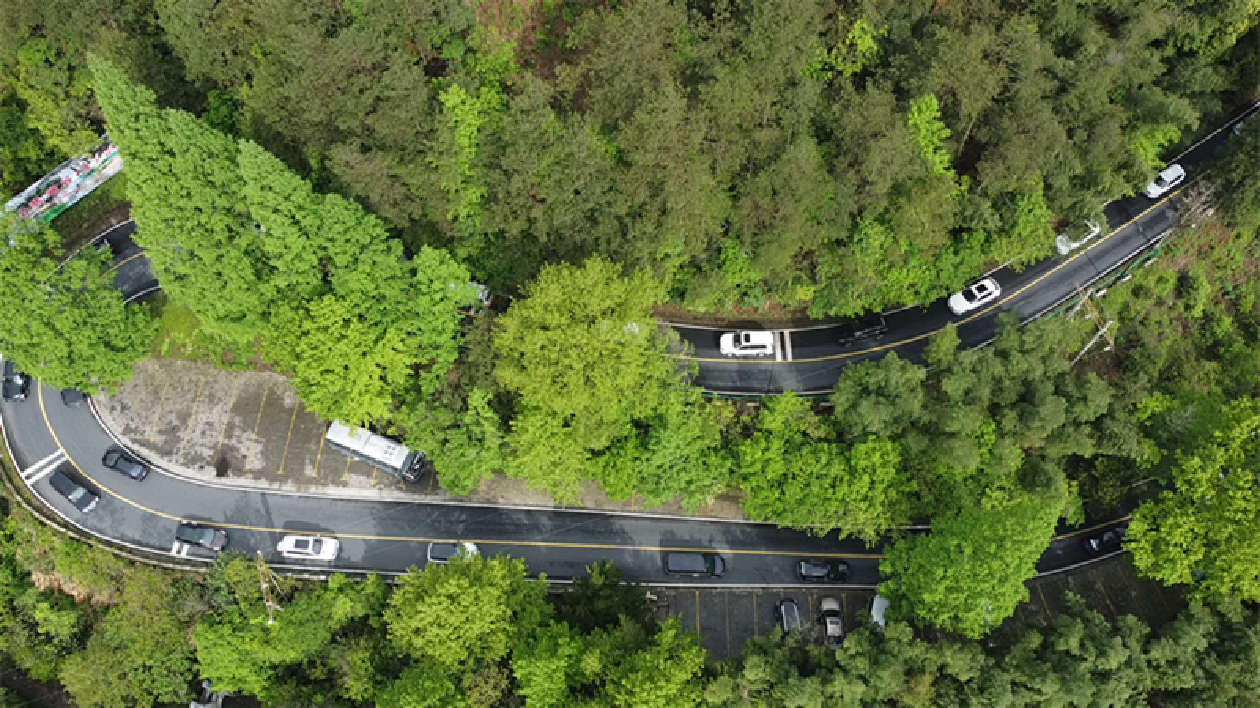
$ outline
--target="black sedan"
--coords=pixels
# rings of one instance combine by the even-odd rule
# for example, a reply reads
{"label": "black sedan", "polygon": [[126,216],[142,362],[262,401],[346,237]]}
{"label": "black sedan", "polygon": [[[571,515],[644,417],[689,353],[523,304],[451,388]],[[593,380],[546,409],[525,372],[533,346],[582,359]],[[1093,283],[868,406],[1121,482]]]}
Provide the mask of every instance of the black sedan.
{"label": "black sedan", "polygon": [[798,574],[802,580],[812,582],[847,582],[849,569],[848,564],[844,561],[832,559],[802,559],[798,565]]}
{"label": "black sedan", "polygon": [[1087,536],[1081,539],[1081,547],[1090,558],[1109,554],[1120,550],[1124,536],[1127,531],[1128,524],[1123,524],[1101,533]]}
{"label": "black sedan", "polygon": [[223,549],[227,541],[227,534],[224,530],[199,524],[187,522],[183,522],[178,525],[175,536],[178,542],[197,545],[216,552]]}
{"label": "black sedan", "polygon": [[149,467],[134,457],[120,449],[112,448],[106,452],[102,459],[102,464],[109,468],[119,472],[132,479],[138,481],[145,479],[151,471]]}

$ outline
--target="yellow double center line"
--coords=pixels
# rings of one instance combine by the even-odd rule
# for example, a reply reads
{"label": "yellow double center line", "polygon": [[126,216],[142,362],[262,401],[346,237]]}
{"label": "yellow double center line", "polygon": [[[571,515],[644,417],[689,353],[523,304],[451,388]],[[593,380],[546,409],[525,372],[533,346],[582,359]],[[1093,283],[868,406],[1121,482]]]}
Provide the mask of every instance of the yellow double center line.
{"label": "yellow double center line", "polygon": [[[804,556],[831,558],[883,558],[882,554],[872,553],[830,553],[824,552],[733,549],[715,549],[711,547],[661,546],[490,539],[464,539],[474,543],[488,545],[558,548],[653,552],[718,552],[731,555]],[[48,417],[42,393],[42,382],[37,381],[38,389],[37,397],[43,419],[56,445],[77,472],[107,494],[141,511],[176,522],[190,521],[196,523],[207,523],[220,528],[279,534],[292,533],[293,529],[288,529],[221,522],[206,522],[193,519],[187,519],[156,510],[129,499],[103,485],[74,460],[61,442]],[[330,533],[337,538],[362,540],[425,543],[451,540],[448,538],[435,538],[412,536],[385,536],[381,535]]]}
{"label": "yellow double center line", "polygon": [[[1027,291],[1099,246],[1117,233],[1127,228],[1138,221],[1186,188],[1196,180],[1191,180],[1167,195],[1101,239],[1027,284],[991,305],[953,324],[962,325],[970,322],[990,312]],[[801,363],[813,363],[843,359],[894,348],[928,338],[943,331],[944,327],[902,340],[862,350],[819,357],[778,361],[762,361],[754,362],[760,365],[789,365]],[[729,363],[731,358],[709,358],[680,356],[679,358],[700,362],[721,363]]]}

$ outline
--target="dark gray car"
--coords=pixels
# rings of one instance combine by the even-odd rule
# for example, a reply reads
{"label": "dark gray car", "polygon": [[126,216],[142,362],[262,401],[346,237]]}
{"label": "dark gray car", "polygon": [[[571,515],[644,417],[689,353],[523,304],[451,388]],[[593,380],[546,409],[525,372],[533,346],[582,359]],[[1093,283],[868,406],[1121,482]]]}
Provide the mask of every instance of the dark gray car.
{"label": "dark gray car", "polygon": [[53,472],[49,479],[50,486],[69,501],[75,508],[84,513],[90,512],[98,503],[99,497],[62,470],[59,469]]}
{"label": "dark gray car", "polygon": [[149,475],[150,468],[133,456],[118,448],[110,448],[101,459],[103,465],[137,481],[143,480]]}
{"label": "dark gray car", "polygon": [[877,340],[883,337],[889,331],[883,315],[877,313],[868,315],[853,321],[841,329],[838,338],[838,344],[844,346],[868,339]]}
{"label": "dark gray car", "polygon": [[794,599],[790,598],[786,598],[775,605],[775,613],[782,631],[786,634],[794,630],[798,631],[802,629],[799,607]]}
{"label": "dark gray car", "polygon": [[63,404],[69,407],[80,407],[86,398],[85,394],[73,388],[66,388],[61,390],[60,395]]}
{"label": "dark gray car", "polygon": [[723,575],[726,569],[725,560],[719,555],[711,553],[689,552],[671,552],[666,554],[664,564],[666,573],[674,575],[681,575],[697,577],[719,577]]}
{"label": "dark gray car", "polygon": [[226,545],[227,535],[224,530],[192,523],[184,522],[179,525],[175,535],[177,540],[185,543],[197,545],[213,551],[219,551]]}

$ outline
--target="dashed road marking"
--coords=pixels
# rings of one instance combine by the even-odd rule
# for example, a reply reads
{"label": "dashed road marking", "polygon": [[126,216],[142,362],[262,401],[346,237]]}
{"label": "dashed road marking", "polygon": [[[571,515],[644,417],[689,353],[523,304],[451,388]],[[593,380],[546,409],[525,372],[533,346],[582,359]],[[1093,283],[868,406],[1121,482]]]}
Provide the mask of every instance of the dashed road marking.
{"label": "dashed road marking", "polygon": [[63,451],[58,450],[32,465],[21,473],[21,477],[28,485],[32,485],[40,479],[49,474],[58,466],[60,462],[67,458]]}
{"label": "dashed road marking", "polygon": [[[1097,240],[1094,244],[1082,249],[1030,282],[1006,294],[997,301],[985,308],[971,313],[962,319],[952,322],[960,326],[976,320],[1038,285],[1043,281],[1097,248],[1120,232],[1139,221],[1185,190],[1199,178],[1183,183],[1179,188],[1167,194],[1128,221],[1112,230],[1106,237]],[[798,363],[813,363],[846,359],[881,351],[886,351],[896,347],[927,339],[943,330],[943,327],[897,341],[857,351],[834,354],[800,360],[792,360]],[[719,363],[729,360],[679,355],[679,357],[693,361]],[[1145,250],[1148,246],[1145,245],[1129,255]],[[776,362],[783,362],[776,356]]]}

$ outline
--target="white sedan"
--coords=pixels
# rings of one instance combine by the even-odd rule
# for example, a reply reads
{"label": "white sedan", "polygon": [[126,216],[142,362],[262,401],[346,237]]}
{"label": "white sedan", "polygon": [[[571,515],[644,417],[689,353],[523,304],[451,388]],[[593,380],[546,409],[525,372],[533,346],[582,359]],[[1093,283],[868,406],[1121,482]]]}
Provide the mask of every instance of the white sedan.
{"label": "white sedan", "polygon": [[775,354],[775,333],[771,331],[740,331],[723,333],[719,338],[719,349],[721,354],[725,356],[767,356]]}
{"label": "white sedan", "polygon": [[951,295],[948,301],[949,308],[955,315],[961,315],[996,300],[1001,294],[1000,285],[992,278],[986,278],[966,286],[961,292]]}
{"label": "white sedan", "polygon": [[283,558],[293,560],[312,560],[327,561],[335,559],[339,551],[339,541],[335,539],[316,536],[294,535],[285,535],[277,546],[277,550]]}
{"label": "white sedan", "polygon": [[1159,173],[1153,181],[1146,187],[1145,194],[1148,198],[1155,199],[1160,197],[1184,181],[1186,174],[1185,170],[1178,164],[1171,164]]}

